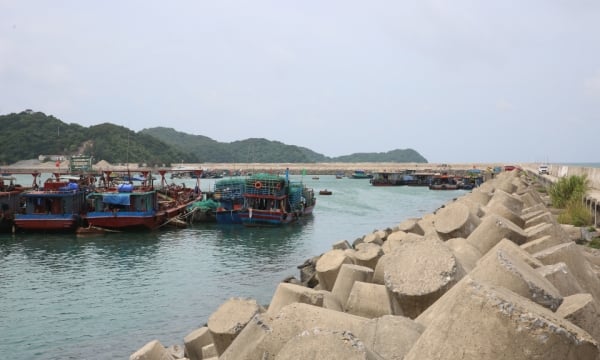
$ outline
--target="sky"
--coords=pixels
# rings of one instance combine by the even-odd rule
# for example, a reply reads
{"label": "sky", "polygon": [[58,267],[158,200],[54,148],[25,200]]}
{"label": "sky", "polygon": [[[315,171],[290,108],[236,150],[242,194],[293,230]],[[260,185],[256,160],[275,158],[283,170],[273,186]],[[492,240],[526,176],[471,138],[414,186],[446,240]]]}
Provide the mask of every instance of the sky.
{"label": "sky", "polygon": [[432,163],[522,162],[600,162],[600,2],[595,0],[467,1],[401,1],[310,0],[294,1],[114,0],[92,1],[0,0],[0,115],[31,109],[55,116],[64,122],[90,126],[109,122],[135,131],[161,126],[223,142],[260,138],[301,146],[330,157],[362,152],[385,152],[396,149],[414,149]]}

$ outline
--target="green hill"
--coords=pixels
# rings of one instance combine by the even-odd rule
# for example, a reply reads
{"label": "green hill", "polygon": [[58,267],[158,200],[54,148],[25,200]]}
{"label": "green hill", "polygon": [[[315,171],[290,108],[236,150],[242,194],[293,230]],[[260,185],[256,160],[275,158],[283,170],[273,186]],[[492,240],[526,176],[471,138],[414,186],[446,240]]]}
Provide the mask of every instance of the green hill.
{"label": "green hill", "polygon": [[37,158],[42,155],[91,155],[95,161],[105,160],[111,163],[138,163],[150,166],[183,162],[190,163],[214,162],[219,163],[247,163],[251,162],[274,163],[357,162],[408,162],[425,163],[428,161],[413,149],[402,150],[398,149],[383,153],[359,153],[331,158],[306,148],[260,138],[254,138],[226,143],[222,143],[205,136],[183,133],[170,128],[158,127],[142,130],[137,133],[125,127],[107,123],[86,127],[76,124],[68,124],[50,115],[29,110],[16,114],[0,115],[0,165],[7,165],[21,160]]}

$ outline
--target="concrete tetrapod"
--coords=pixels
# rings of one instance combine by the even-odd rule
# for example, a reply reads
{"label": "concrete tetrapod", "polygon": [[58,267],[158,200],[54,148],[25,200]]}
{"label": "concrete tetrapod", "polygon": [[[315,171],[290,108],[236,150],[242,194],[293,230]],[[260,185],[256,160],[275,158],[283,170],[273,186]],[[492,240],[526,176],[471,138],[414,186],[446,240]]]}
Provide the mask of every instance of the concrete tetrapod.
{"label": "concrete tetrapod", "polygon": [[354,254],[354,260],[356,263],[358,265],[374,269],[379,259],[384,253],[381,246],[375,243],[363,243],[356,246],[356,251]]}
{"label": "concrete tetrapod", "polygon": [[405,241],[392,253],[381,258],[383,269],[384,284],[397,300],[404,315],[413,319],[433,303],[466,274],[448,247],[440,240],[427,238],[419,241]]}
{"label": "concrete tetrapod", "polygon": [[353,262],[350,257],[346,254],[344,250],[330,250],[322,255],[316,263],[316,272],[318,280],[319,280],[320,288],[326,290],[331,291],[337,277],[338,272],[343,264],[352,264]]}
{"label": "concrete tetrapod", "polygon": [[231,298],[220,306],[209,318],[207,324],[213,340],[215,348],[218,354],[222,354],[235,338],[242,330],[254,315],[266,311],[253,299]]}
{"label": "concrete tetrapod", "polygon": [[482,359],[501,360],[526,359],[531,360],[563,360],[600,359],[598,343],[588,333],[545,308],[507,289],[475,281],[467,276],[438,301],[443,303],[438,307],[438,312],[431,317],[426,329],[403,360],[478,360]]}
{"label": "concrete tetrapod", "polygon": [[554,246],[534,254],[534,256],[544,264],[549,265],[561,262],[564,262],[570,270],[572,275],[576,278],[581,287],[586,290],[587,293],[591,293],[595,299],[600,299],[600,285],[597,275],[583,254],[581,248],[575,243],[571,242]]}
{"label": "concrete tetrapod", "polygon": [[565,263],[561,262],[551,265],[546,265],[538,268],[535,270],[539,273],[555,286],[563,297],[564,297],[585,292],[578,281],[573,275]]}
{"label": "concrete tetrapod", "polygon": [[465,238],[469,236],[474,229],[479,225],[480,219],[469,211],[469,207],[459,201],[456,201],[446,206],[437,212],[434,221],[434,226],[441,239],[446,240],[457,237],[461,237]]}
{"label": "concrete tetrapod", "polygon": [[556,314],[568,320],[586,331],[598,341],[600,338],[600,306],[597,301],[593,298],[591,294],[583,293],[565,297],[563,302],[557,311]]}
{"label": "concrete tetrapod", "polygon": [[213,343],[212,337],[208,329],[209,328],[205,326],[195,330],[186,336],[184,338],[184,344],[186,357],[192,360],[203,360],[202,352],[202,348],[205,346]]}
{"label": "concrete tetrapod", "polygon": [[[514,250],[520,250],[519,247],[504,239],[504,242],[499,244],[482,257],[475,268],[468,274],[473,280],[496,286],[501,286],[514,292],[554,311],[559,307],[563,299],[558,290],[543,276],[522,260],[521,256],[516,255]],[[512,251],[505,248],[511,245],[517,248]],[[521,250],[526,256],[530,255]]]}
{"label": "concrete tetrapod", "polygon": [[316,290],[295,284],[283,283],[279,283],[268,307],[267,312],[272,315],[276,314],[285,306],[292,303],[305,303],[317,306],[323,306],[324,300],[324,295]]}
{"label": "concrete tetrapod", "polygon": [[305,330],[288,341],[275,356],[275,360],[310,360],[333,359],[358,360],[385,360],[364,345],[364,343],[350,332],[346,331],[334,331],[315,328],[310,330]]}
{"label": "concrete tetrapod", "polygon": [[356,281],[365,282],[371,282],[374,273],[373,269],[364,266],[348,264],[343,264],[340,270],[335,283],[331,292],[344,309],[350,293],[354,284]]}
{"label": "concrete tetrapod", "polygon": [[157,340],[153,340],[144,345],[144,346],[132,354],[129,358],[131,360],[172,360],[174,359],[169,353],[165,347]]}
{"label": "concrete tetrapod", "polygon": [[503,217],[493,214],[495,215],[486,215],[482,220],[479,226],[467,237],[467,241],[477,248],[481,254],[485,254],[500,241],[505,238],[511,240],[519,245],[523,244],[527,239],[527,235],[523,230],[513,223]]}
{"label": "concrete tetrapod", "polygon": [[401,311],[397,302],[384,285],[356,281],[353,285],[344,307],[347,313],[368,318],[377,318],[386,315],[402,315]]}

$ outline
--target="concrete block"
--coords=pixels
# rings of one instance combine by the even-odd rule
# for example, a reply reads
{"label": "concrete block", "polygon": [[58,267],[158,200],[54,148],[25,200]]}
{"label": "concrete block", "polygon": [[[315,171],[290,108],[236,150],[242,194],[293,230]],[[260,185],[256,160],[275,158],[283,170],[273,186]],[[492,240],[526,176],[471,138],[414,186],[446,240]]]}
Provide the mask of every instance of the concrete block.
{"label": "concrete block", "polygon": [[497,189],[494,193],[489,203],[499,203],[509,209],[513,212],[517,214],[521,214],[524,205],[521,199],[517,196],[512,194],[513,193],[506,192],[501,189]]}
{"label": "concrete block", "polygon": [[220,306],[208,319],[208,327],[212,337],[217,354],[223,353],[254,315],[266,311],[253,299],[231,298]]}
{"label": "concrete block", "polygon": [[459,280],[465,273],[448,247],[441,240],[431,239],[424,239],[417,241],[405,241],[393,253],[384,255],[380,260],[384,260],[383,276],[385,285],[398,301],[404,315],[413,319],[434,302]]}
{"label": "concrete block", "polygon": [[492,249],[496,251],[501,249],[510,253],[515,256],[518,256],[521,260],[534,269],[544,266],[544,264],[536,258],[530,253],[526,251],[520,246],[517,245],[513,242],[507,239],[502,239],[499,243],[494,246],[487,254],[482,257],[478,262],[483,260],[487,255],[492,253]]}
{"label": "concrete block", "polygon": [[546,223],[551,224],[555,224],[556,222],[555,218],[554,217],[549,211],[546,211],[528,219],[524,224],[524,228],[530,228],[533,226]]}
{"label": "concrete block", "polygon": [[276,314],[286,305],[296,302],[307,303],[316,306],[323,306],[324,298],[323,294],[316,290],[298,285],[286,283],[280,283],[277,287],[267,310],[268,314]]}
{"label": "concrete block", "polygon": [[323,295],[323,303],[322,307],[326,309],[336,311],[343,312],[344,310],[341,303],[335,297],[330,291],[324,290],[318,290],[319,293]]}
{"label": "concrete block", "polygon": [[346,240],[341,240],[337,242],[336,242],[332,245],[332,249],[335,250],[341,250],[352,249],[352,247],[348,241]]}
{"label": "concrete block", "polygon": [[480,219],[470,212],[469,208],[464,204],[458,201],[456,201],[437,211],[434,221],[434,226],[441,239],[446,240],[456,237],[462,237],[466,238],[480,223]]}
{"label": "concrete block", "polygon": [[555,314],[566,319],[589,333],[597,342],[600,337],[600,304],[595,300],[591,294],[585,293],[575,294],[564,298],[563,304],[559,308]]}
{"label": "concrete block", "polygon": [[571,273],[565,263],[561,262],[555,264],[542,266],[535,270],[555,286],[562,296],[564,297],[584,292],[584,290],[576,279]]}
{"label": "concrete block", "polygon": [[538,204],[544,204],[544,202],[540,195],[538,191],[532,188],[530,188],[526,190],[526,191],[519,195],[519,199],[523,202],[525,208],[528,208],[534,206]]}
{"label": "concrete block", "polygon": [[542,237],[548,235],[555,237],[563,241],[569,240],[569,236],[559,224],[547,223],[544,223],[524,229],[528,237],[528,241],[534,240]]}
{"label": "concrete block", "polygon": [[284,307],[276,316],[266,316],[266,314],[260,314],[254,317],[224,353],[220,355],[219,360],[262,359],[272,359],[274,354],[278,353],[289,340],[305,331],[317,328],[325,330],[338,331],[350,331],[366,343],[372,343],[375,332],[375,325],[369,326],[368,319],[342,312],[335,311],[300,303],[295,303]]}
{"label": "concrete block", "polygon": [[202,348],[202,354],[204,359],[217,358],[218,358],[218,355],[217,350],[214,344],[208,344]]}
{"label": "concrete block", "polygon": [[600,355],[598,344],[588,333],[545,308],[502,287],[493,286],[483,282],[478,282],[467,276],[439,300],[444,303],[409,352],[405,355],[404,360],[441,359],[447,360],[514,359],[563,360],[590,359],[598,359]]}
{"label": "concrete block", "polygon": [[207,326],[204,326],[193,331],[189,334],[184,337],[185,356],[191,360],[203,360],[202,352],[202,348],[207,345],[212,344],[213,340],[209,330]]}
{"label": "concrete block", "polygon": [[565,243],[567,242],[563,239],[548,235],[546,235],[541,237],[534,240],[529,241],[521,245],[521,248],[531,254],[534,254],[538,252],[554,246]]}
{"label": "concrete block", "polygon": [[[507,240],[500,243],[481,258],[477,266],[468,274],[472,279],[479,282],[484,282],[491,285],[503,287],[532,301],[553,311],[557,309],[562,302],[562,297],[559,291],[545,278],[526,263],[518,253],[529,255],[511,242]],[[509,250],[512,245],[514,247]]]}
{"label": "concrete block", "polygon": [[300,359],[307,360],[336,359],[359,360],[383,360],[380,356],[373,352],[366,344],[353,334],[347,331],[336,331],[314,328],[309,330],[304,331],[288,340],[275,357],[278,360],[296,360]]}
{"label": "concrete block", "polygon": [[478,227],[467,237],[467,241],[478,249],[483,256],[486,253],[499,242],[503,239],[506,238],[520,245],[524,243],[527,239],[527,234],[519,227],[510,221],[500,216],[494,214],[485,216]]}
{"label": "concrete block", "polygon": [[358,245],[354,254],[355,264],[373,269],[374,269],[379,259],[384,253],[381,246],[376,243],[364,243]]}
{"label": "concrete block", "polygon": [[355,281],[364,282],[371,282],[373,277],[374,269],[359,265],[343,264],[340,270],[335,283],[331,292],[336,299],[342,306],[344,308]]}
{"label": "concrete block", "polygon": [[345,310],[347,313],[368,318],[377,318],[386,315],[402,315],[401,311],[394,297],[390,295],[388,291],[384,285],[362,282],[358,281],[354,283],[345,303]]}
{"label": "concrete block", "polygon": [[323,254],[316,263],[316,271],[318,280],[321,285],[322,289],[331,291],[335,282],[338,272],[343,264],[352,264],[353,262],[349,256],[343,250],[332,250]]}
{"label": "concrete block", "polygon": [[153,340],[144,345],[144,346],[129,356],[129,360],[172,360],[174,359],[169,353],[165,347],[157,340]]}
{"label": "concrete block", "polygon": [[384,231],[383,235],[381,232],[377,231],[369,234],[366,234],[363,238],[363,243],[373,243],[378,245],[382,245],[383,243],[383,237],[387,236],[386,235]]}
{"label": "concrete block", "polygon": [[561,262],[564,262],[572,274],[587,293],[591,293],[595,299],[600,299],[600,284],[597,275],[583,254],[579,245],[573,242],[569,242],[552,247],[533,254],[536,258],[546,265],[550,265]]}
{"label": "concrete block", "polygon": [[424,230],[420,227],[419,223],[419,219],[411,218],[413,219],[409,219],[405,220],[396,226],[394,230],[399,231],[401,231],[407,233],[413,233],[419,235],[425,235]]}
{"label": "concrete block", "polygon": [[404,316],[397,316],[385,315],[369,321],[366,325],[376,329],[373,342],[372,349],[387,360],[402,360],[418,339],[425,329],[422,325]]}
{"label": "concrete block", "polygon": [[470,272],[476,265],[477,261],[481,258],[482,254],[480,253],[478,249],[471,244],[464,238],[454,238],[444,242],[448,247],[466,273]]}
{"label": "concrete block", "polygon": [[494,201],[493,198],[483,209],[484,214],[487,215],[495,214],[509,220],[516,225],[521,228],[523,228],[526,222],[520,217],[521,216],[507,207],[502,203],[498,201]]}

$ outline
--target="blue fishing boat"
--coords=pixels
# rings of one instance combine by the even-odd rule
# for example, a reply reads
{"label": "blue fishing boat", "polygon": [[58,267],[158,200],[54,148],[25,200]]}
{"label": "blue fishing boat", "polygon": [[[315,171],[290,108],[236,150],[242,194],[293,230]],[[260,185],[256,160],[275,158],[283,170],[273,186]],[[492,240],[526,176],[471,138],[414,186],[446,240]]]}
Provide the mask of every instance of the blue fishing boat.
{"label": "blue fishing boat", "polygon": [[239,212],[239,216],[242,222],[246,226],[276,226],[290,223],[295,221],[305,215],[311,214],[316,204],[316,198],[313,189],[308,188],[301,182],[294,182],[290,181],[286,170],[286,176],[282,177],[277,175],[265,174],[256,174],[246,179],[246,188],[244,194],[244,206]]}
{"label": "blue fishing boat", "polygon": [[243,208],[244,202],[244,194],[246,190],[246,179],[242,178],[232,178],[230,179],[223,179],[216,182],[213,198],[218,202],[215,215],[217,223],[222,224],[241,224],[242,222],[238,212]]}
{"label": "blue fishing boat", "polygon": [[354,171],[351,176],[352,179],[369,179],[373,178],[373,175],[363,170],[359,169],[358,169]]}
{"label": "blue fishing boat", "polygon": [[15,214],[14,223],[17,230],[30,231],[75,231],[81,224],[87,210],[85,197],[87,192],[86,188],[80,187],[78,183],[64,178],[50,178],[44,182],[42,189],[34,189],[21,193],[21,198],[24,203],[24,208],[22,212]]}

